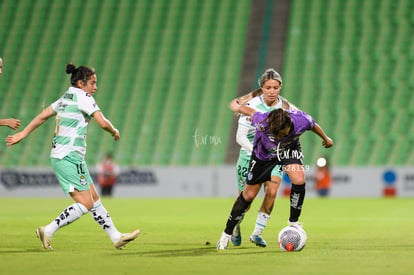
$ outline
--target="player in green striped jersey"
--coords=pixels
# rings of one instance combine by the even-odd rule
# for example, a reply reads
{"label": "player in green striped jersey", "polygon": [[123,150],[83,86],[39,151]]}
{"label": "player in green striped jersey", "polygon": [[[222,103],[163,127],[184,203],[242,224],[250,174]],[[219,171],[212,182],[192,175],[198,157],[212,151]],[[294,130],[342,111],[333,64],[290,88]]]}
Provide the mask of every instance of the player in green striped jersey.
{"label": "player in green striped jersey", "polygon": [[51,241],[54,234],[57,230],[75,221],[88,212],[109,236],[115,248],[119,249],[137,237],[140,231],[136,230],[131,233],[123,234],[117,230],[111,218],[102,203],[94,185],[85,161],[87,129],[89,121],[93,118],[101,128],[110,133],[117,142],[120,138],[120,133],[103,114],[93,97],[97,89],[97,77],[94,68],[83,66],[76,67],[72,64],[67,64],[66,73],[71,74],[71,86],[61,97],[46,108],[31,121],[22,131],[7,137],[6,142],[8,146],[17,144],[51,117],[56,116],[56,126],[52,144],[51,157],[52,166],[63,192],[69,194],[75,202],[62,211],[50,224],[37,228],[36,232],[41,241],[43,248],[52,250]]}

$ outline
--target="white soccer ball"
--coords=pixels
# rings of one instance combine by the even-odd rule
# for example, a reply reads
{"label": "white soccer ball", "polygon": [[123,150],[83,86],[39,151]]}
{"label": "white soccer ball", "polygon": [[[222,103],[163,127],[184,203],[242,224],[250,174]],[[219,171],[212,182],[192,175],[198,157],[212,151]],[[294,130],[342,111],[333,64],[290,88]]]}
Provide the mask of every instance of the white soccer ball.
{"label": "white soccer ball", "polygon": [[299,251],[303,249],[306,243],[307,239],[307,235],[304,229],[300,227],[296,226],[286,226],[279,232],[278,237],[278,242],[279,246],[282,251]]}

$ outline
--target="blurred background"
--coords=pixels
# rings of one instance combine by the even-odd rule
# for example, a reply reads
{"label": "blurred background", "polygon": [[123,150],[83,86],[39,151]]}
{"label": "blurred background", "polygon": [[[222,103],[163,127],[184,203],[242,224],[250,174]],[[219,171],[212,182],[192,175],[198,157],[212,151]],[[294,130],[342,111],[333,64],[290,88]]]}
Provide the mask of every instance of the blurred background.
{"label": "blurred background", "polygon": [[[399,191],[393,194],[414,195],[413,147],[414,143],[414,76],[413,62],[414,58],[414,1],[408,0],[96,0],[0,0],[0,54],[4,62],[4,71],[0,79],[0,118],[15,117],[21,119],[24,127],[36,114],[59,97],[71,85],[64,68],[67,63],[95,67],[98,78],[98,90],[94,97],[104,113],[121,132],[122,139],[117,143],[92,122],[89,127],[87,160],[90,166],[99,162],[109,150],[113,153],[114,159],[124,169],[150,169],[160,187],[164,181],[174,182],[173,174],[182,171],[176,186],[186,194],[193,196],[221,196],[236,192],[235,169],[239,148],[235,141],[236,119],[227,107],[229,101],[258,87],[257,79],[266,68],[273,68],[280,72],[284,81],[281,95],[314,117],[334,141],[336,146],[328,150],[323,148],[319,137],[309,132],[301,137],[305,165],[309,166],[309,183],[318,158],[322,155],[328,157],[333,180],[332,195],[381,196],[389,186]],[[1,171],[32,169],[49,169],[49,157],[54,121],[50,120],[19,145],[12,148],[0,146]],[[0,136],[6,136],[13,131],[2,126]],[[141,188],[140,194],[153,195],[150,191]],[[366,193],[358,189],[366,185]],[[205,193],[204,185],[211,185]]]}

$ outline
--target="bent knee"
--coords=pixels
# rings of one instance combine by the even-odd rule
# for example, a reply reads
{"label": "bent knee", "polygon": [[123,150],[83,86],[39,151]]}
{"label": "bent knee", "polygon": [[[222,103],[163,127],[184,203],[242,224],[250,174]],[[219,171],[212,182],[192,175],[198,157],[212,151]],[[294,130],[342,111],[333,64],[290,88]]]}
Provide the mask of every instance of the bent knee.
{"label": "bent knee", "polygon": [[86,203],[88,204],[84,206],[88,209],[89,212],[93,207],[93,203]]}
{"label": "bent knee", "polygon": [[293,174],[289,175],[289,177],[292,183],[297,185],[301,185],[305,183],[305,178],[304,173],[296,173],[298,174]]}
{"label": "bent knee", "polygon": [[271,184],[269,184],[266,189],[265,194],[266,192],[266,195],[270,196],[275,197],[278,191],[278,189],[279,185]]}

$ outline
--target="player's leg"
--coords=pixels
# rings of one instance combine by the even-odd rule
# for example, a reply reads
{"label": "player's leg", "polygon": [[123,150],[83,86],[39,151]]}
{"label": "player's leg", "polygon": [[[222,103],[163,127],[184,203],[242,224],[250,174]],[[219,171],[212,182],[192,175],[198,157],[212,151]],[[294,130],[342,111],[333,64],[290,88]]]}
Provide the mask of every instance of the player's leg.
{"label": "player's leg", "polygon": [[126,234],[122,234],[118,232],[114,226],[110,217],[106,210],[101,204],[85,161],[80,159],[68,156],[63,159],[51,159],[52,166],[59,181],[61,187],[65,193],[69,193],[75,203],[66,208],[56,219],[46,226],[38,228],[36,232],[38,236],[41,240],[42,244],[45,249],[52,249],[51,244],[52,237],[55,232],[62,227],[71,223],[78,219],[89,211],[94,211],[96,214],[101,215],[102,219],[95,219],[100,225],[104,227],[108,234],[115,239],[114,246],[118,248],[122,247],[128,242],[136,238],[140,231],[136,231]]}
{"label": "player's leg", "polygon": [[262,183],[268,181],[271,177],[271,172],[275,165],[275,163],[271,161],[263,161],[258,159],[252,154],[250,161],[249,170],[245,187],[244,191],[238,197],[233,205],[230,215],[227,221],[225,229],[217,245],[217,249],[220,250],[227,249],[229,241],[236,225],[241,220],[260,190]]}
{"label": "player's leg", "polygon": [[258,246],[265,247],[268,245],[262,236],[262,233],[268,222],[270,218],[270,215],[272,211],[274,206],[274,202],[281,182],[281,173],[278,165],[272,172],[271,180],[265,183],[265,195],[256,220],[255,227],[249,239]]}
{"label": "player's leg", "polygon": [[262,184],[257,184],[255,185],[246,185],[244,190],[238,197],[234,203],[228,219],[226,223],[226,226],[217,245],[217,250],[227,249],[229,240],[230,240],[235,227],[240,221],[243,217],[245,213],[249,208],[251,203],[259,191]]}
{"label": "player's leg", "polygon": [[240,225],[243,219],[243,216],[240,221],[237,224],[234,229],[231,237],[231,241],[234,246],[240,246],[242,242],[241,230],[241,226]]}
{"label": "player's leg", "polygon": [[94,185],[95,184],[91,184],[90,186],[92,198],[93,200],[93,206],[89,211],[92,217],[107,234],[113,243],[120,239],[121,234],[117,229],[114,224],[108,212],[102,203]]}
{"label": "player's leg", "polygon": [[101,227],[108,235],[115,247],[119,249],[126,245],[129,242],[135,239],[139,234],[141,230],[136,230],[130,233],[126,233],[122,234],[122,233],[118,231],[111,217],[106,209],[102,203],[94,185],[95,184],[91,184],[90,187],[91,193],[91,197],[93,201],[93,207],[89,210],[93,218]]}
{"label": "player's leg", "polygon": [[[238,191],[239,196],[244,189],[246,183],[247,173],[249,166],[250,159],[250,155],[249,155],[243,151],[241,151],[236,165],[237,169],[236,171],[238,190]],[[243,217],[242,217],[235,227],[231,238],[231,241],[234,246],[240,246],[242,241],[240,225],[243,219]]]}
{"label": "player's leg", "polygon": [[75,221],[88,212],[92,208],[93,203],[88,184],[83,175],[83,170],[80,164],[72,161],[69,157],[62,159],[51,159],[52,166],[61,187],[64,193],[69,193],[75,202],[75,203],[67,207],[50,223],[48,225],[37,228],[36,233],[41,240],[42,244],[45,249],[52,249],[51,245],[52,237],[57,230]]}
{"label": "player's leg", "polygon": [[246,185],[244,190],[238,197],[233,205],[230,215],[226,224],[226,227],[224,231],[226,234],[231,235],[236,225],[243,217],[245,213],[249,208],[251,203],[254,199],[261,188],[261,184],[256,184],[254,185]]}
{"label": "player's leg", "polygon": [[42,244],[45,249],[52,249],[51,245],[52,237],[56,231],[65,226],[75,221],[88,212],[87,206],[91,206],[90,202],[89,204],[85,203],[88,199],[91,201],[89,190],[83,191],[79,191],[75,190],[71,193],[72,199],[74,197],[75,203],[67,207],[50,223],[48,225],[37,228],[36,232],[38,236],[41,240]]}
{"label": "player's leg", "polygon": [[305,196],[305,175],[303,169],[303,165],[299,164],[291,164],[286,166],[286,171],[292,183],[290,198],[290,212],[289,223],[293,225],[299,225],[298,221],[301,214],[302,209]]}

